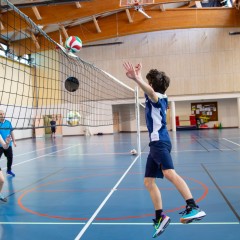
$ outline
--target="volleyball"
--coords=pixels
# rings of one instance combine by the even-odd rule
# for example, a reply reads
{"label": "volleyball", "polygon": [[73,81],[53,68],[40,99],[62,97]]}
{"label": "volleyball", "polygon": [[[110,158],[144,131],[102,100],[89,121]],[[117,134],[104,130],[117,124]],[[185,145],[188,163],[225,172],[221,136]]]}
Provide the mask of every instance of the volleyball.
{"label": "volleyball", "polygon": [[133,148],[130,152],[131,155],[137,155],[137,151],[134,149]]}
{"label": "volleyball", "polygon": [[81,50],[82,46],[82,42],[80,38],[76,36],[72,36],[68,37],[65,43],[65,46],[67,50],[73,53],[79,52]]}
{"label": "volleyball", "polygon": [[81,115],[77,112],[75,111],[70,111],[67,115],[67,123],[71,126],[76,126],[80,124]]}

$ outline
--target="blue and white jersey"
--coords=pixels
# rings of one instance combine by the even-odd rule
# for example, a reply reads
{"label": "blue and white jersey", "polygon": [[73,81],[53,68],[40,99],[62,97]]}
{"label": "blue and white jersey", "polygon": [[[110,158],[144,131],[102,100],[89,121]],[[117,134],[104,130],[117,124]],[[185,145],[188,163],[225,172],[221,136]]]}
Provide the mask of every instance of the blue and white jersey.
{"label": "blue and white jersey", "polygon": [[145,111],[146,124],[149,132],[150,142],[155,141],[160,141],[158,140],[165,141],[170,141],[170,139],[167,128],[166,117],[167,110],[168,106],[168,102],[167,95],[156,92],[156,93],[158,97],[158,102],[156,103],[152,102],[146,94],[145,95],[146,100],[145,102],[146,106]]}

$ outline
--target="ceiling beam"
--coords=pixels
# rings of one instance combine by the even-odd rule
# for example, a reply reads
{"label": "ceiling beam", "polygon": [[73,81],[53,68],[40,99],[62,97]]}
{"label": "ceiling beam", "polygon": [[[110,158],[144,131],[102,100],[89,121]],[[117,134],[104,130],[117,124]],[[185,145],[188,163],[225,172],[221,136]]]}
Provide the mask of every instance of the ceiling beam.
{"label": "ceiling beam", "polygon": [[[126,17],[126,12],[124,11],[116,14],[105,17],[98,20],[101,25],[101,34],[96,33],[96,27],[90,22],[69,28],[68,29],[68,36],[78,36],[83,42],[85,44],[100,40],[147,32],[175,29],[198,28],[207,28],[230,27],[240,27],[240,12],[234,8],[227,8],[189,9],[183,8],[172,10],[167,9],[163,12],[159,12],[159,9],[151,10],[150,14],[152,18],[147,20],[140,14],[136,14],[134,17],[134,22],[130,24]],[[57,42],[59,41],[59,30],[48,34],[51,38]],[[24,45],[26,40],[22,40],[23,42],[16,41],[15,47]],[[39,42],[41,41],[42,36],[38,36]],[[133,12],[135,10],[129,10]]]}
{"label": "ceiling beam", "polygon": [[[42,18],[36,6],[33,6],[32,9],[33,13],[34,11],[35,16],[37,19],[38,20],[42,20]],[[32,3],[34,0],[31,0]]]}
{"label": "ceiling beam", "polygon": [[3,31],[5,29],[4,26],[0,20],[0,30]]}
{"label": "ceiling beam", "polygon": [[101,29],[100,28],[97,20],[95,16],[93,16],[93,18],[94,24],[98,33],[101,33]]}
{"label": "ceiling beam", "polygon": [[37,50],[41,49],[40,48],[40,46],[36,37],[32,31],[28,29],[24,30],[26,31],[26,34],[27,32],[30,36]]}
{"label": "ceiling beam", "polygon": [[[152,10],[150,14],[152,19],[145,20],[141,14],[135,15],[133,23],[129,24],[127,20],[125,11],[118,13],[117,19],[115,14],[104,18],[100,18],[99,21],[101,25],[101,35],[97,34],[91,22],[86,23],[82,25],[82,31],[79,31],[79,26],[75,26],[68,29],[68,34],[78,36],[82,39],[83,43],[87,43],[104,39],[146,32],[157,31],[172,29],[197,28],[201,28],[234,27],[240,27],[240,13],[236,9],[228,8],[221,8],[217,9],[209,8],[208,10],[200,9],[191,9],[171,10],[167,9],[163,12],[159,13],[159,10]],[[48,34],[54,38],[55,34],[53,33]]]}
{"label": "ceiling beam", "polygon": [[[41,14],[42,19],[36,21],[37,24],[41,24],[45,25],[62,23],[71,19],[86,18],[94,15],[96,16],[103,13],[106,13],[122,9],[127,9],[125,8],[119,8],[119,1],[115,0],[116,1],[110,0],[104,0],[104,4],[100,1],[88,2],[83,2],[81,11],[77,8],[73,8],[71,4],[65,5],[56,5],[42,6],[38,6],[38,10]],[[3,12],[2,15],[3,18],[8,19],[9,24],[15,25],[15,29],[18,26],[17,19],[14,18],[11,13]],[[21,11],[27,15],[31,19],[35,19],[35,15],[33,12],[31,7],[21,9]],[[191,1],[173,0],[155,0],[155,5],[166,3],[179,2],[189,2]],[[74,1],[75,3],[79,3],[81,1]],[[24,29],[24,24],[20,26]],[[146,6],[145,10],[148,8]]]}
{"label": "ceiling beam", "polygon": [[[47,0],[49,1],[35,2],[30,3],[14,4],[17,8],[27,8],[43,6],[59,5],[66,4],[70,4],[78,2],[89,2],[94,0]],[[6,10],[11,8],[7,5],[1,5],[1,9],[5,9]]]}
{"label": "ceiling beam", "polygon": [[127,9],[125,10],[128,18],[129,23],[132,23],[133,22],[129,9]]}
{"label": "ceiling beam", "polygon": [[60,25],[60,28],[64,35],[66,39],[69,37],[69,36],[66,29],[63,25]]}
{"label": "ceiling beam", "polygon": [[37,19],[38,20],[42,20],[42,18],[37,8],[38,7],[32,7],[32,9]]}
{"label": "ceiling beam", "polygon": [[80,2],[76,2],[75,4],[77,8],[81,8],[81,6]]}

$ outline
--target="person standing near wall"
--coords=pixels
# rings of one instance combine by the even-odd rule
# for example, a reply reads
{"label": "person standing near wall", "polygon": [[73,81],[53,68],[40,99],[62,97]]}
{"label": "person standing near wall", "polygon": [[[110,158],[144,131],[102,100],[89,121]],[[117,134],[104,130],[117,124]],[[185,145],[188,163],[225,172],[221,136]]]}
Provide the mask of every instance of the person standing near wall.
{"label": "person standing near wall", "polygon": [[52,117],[52,120],[50,121],[51,129],[51,137],[54,137],[55,139],[56,127],[56,121],[55,117]]}
{"label": "person standing near wall", "polygon": [[7,174],[13,176],[11,177],[15,177],[15,175],[12,171],[13,156],[12,143],[14,144],[14,147],[16,147],[16,142],[11,122],[5,119],[5,112],[2,110],[0,110],[0,134],[5,142],[8,136],[11,136],[12,141],[9,143],[9,147],[6,149],[5,150],[1,144],[0,145],[0,159],[2,155],[3,154],[3,152],[7,159],[7,170],[6,172]]}

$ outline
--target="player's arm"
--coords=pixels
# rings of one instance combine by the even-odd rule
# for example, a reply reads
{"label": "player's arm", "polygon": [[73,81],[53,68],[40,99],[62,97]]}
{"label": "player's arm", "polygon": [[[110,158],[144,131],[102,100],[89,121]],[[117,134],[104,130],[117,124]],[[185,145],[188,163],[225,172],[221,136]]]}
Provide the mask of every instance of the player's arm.
{"label": "player's arm", "polygon": [[126,70],[126,73],[127,77],[135,81],[138,85],[148,96],[151,100],[151,101],[155,103],[158,102],[158,98],[157,94],[156,94],[151,86],[142,79],[141,70],[142,69],[142,65],[141,64],[137,64],[134,68],[133,65],[131,63],[127,62],[126,61],[123,65]]}
{"label": "player's arm", "polygon": [[12,130],[10,136],[11,134],[11,138],[15,147],[16,147],[16,142],[15,137],[13,132]]}
{"label": "player's arm", "polygon": [[0,136],[0,143],[4,149],[7,149],[8,148],[11,141],[11,136],[10,135],[8,136],[7,137],[5,141],[3,139],[1,135]]}

